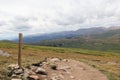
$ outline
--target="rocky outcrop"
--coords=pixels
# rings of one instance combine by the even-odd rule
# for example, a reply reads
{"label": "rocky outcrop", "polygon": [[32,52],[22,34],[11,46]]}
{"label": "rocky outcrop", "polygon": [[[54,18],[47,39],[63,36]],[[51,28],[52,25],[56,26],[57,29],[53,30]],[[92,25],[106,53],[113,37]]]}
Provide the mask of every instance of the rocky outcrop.
{"label": "rocky outcrop", "polygon": [[48,58],[43,61],[39,63],[36,63],[26,67],[27,68],[19,68],[19,66],[15,64],[9,65],[8,69],[10,70],[9,75],[12,79],[10,80],[107,80],[106,76],[105,76],[102,74],[97,70],[81,62],[73,60],[67,59],[62,59],[64,60],[57,58]]}

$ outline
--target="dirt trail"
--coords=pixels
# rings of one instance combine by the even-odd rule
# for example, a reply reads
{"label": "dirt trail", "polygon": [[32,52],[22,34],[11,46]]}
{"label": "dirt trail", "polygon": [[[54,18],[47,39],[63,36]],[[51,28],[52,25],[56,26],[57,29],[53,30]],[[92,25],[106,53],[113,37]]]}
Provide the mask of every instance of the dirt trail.
{"label": "dirt trail", "polygon": [[[96,69],[91,67],[92,66],[89,66],[86,64],[85,63],[74,60],[69,59],[65,59],[61,60],[57,58],[47,58],[46,60],[41,63],[34,64],[30,66],[28,67],[30,68],[25,69],[24,76],[27,75],[26,78],[29,80],[108,80],[106,76]],[[29,74],[30,72],[31,70],[33,74]]]}

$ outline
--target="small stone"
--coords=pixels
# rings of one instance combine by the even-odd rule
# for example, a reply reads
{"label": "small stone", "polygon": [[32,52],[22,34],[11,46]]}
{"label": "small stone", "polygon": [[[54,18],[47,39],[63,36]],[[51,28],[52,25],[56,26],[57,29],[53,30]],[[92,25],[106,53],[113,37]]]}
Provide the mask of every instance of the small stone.
{"label": "small stone", "polygon": [[50,59],[50,62],[59,62],[61,60],[58,58],[54,58]]}
{"label": "small stone", "polygon": [[47,75],[46,70],[42,68],[38,67],[40,68],[37,68],[37,70],[35,72],[39,74],[46,75]]}
{"label": "small stone", "polygon": [[18,79],[13,78],[13,79],[10,80],[21,80],[23,79]]}
{"label": "small stone", "polygon": [[30,66],[30,68],[32,71],[36,71],[38,67],[34,66]]}
{"label": "small stone", "polygon": [[24,79],[26,79],[29,75],[29,71],[30,70],[26,69],[24,71]]}
{"label": "small stone", "polygon": [[71,74],[71,72],[67,71],[66,72],[67,74]]}
{"label": "small stone", "polygon": [[18,64],[12,64],[8,66],[9,71],[10,70],[19,69],[19,68]]}
{"label": "small stone", "polygon": [[33,70],[25,69],[24,72],[24,78],[28,77],[30,75],[35,75],[35,72],[31,71]]}
{"label": "small stone", "polygon": [[50,69],[57,70],[57,66],[54,64],[49,66],[52,68]]}
{"label": "small stone", "polygon": [[66,59],[64,59],[61,61],[68,62],[68,60]]}
{"label": "small stone", "polygon": [[57,69],[59,69],[65,71],[68,69],[71,69],[70,66],[62,66]]}
{"label": "small stone", "polygon": [[31,75],[27,78],[30,80],[39,80],[39,76],[35,75]]}
{"label": "small stone", "polygon": [[35,63],[31,65],[38,67],[40,66],[40,63]]}
{"label": "small stone", "polygon": [[72,79],[76,78],[74,76],[70,76],[71,80]]}
{"label": "small stone", "polygon": [[14,72],[17,76],[18,75],[23,73],[23,69],[17,69],[19,70],[14,70]]}
{"label": "small stone", "polygon": [[17,78],[18,77],[15,73],[14,75],[13,73],[12,78]]}
{"label": "small stone", "polygon": [[53,80],[60,80],[62,79],[58,76],[54,76],[50,79]]}
{"label": "small stone", "polygon": [[59,75],[60,78],[64,79],[64,76],[63,75]]}

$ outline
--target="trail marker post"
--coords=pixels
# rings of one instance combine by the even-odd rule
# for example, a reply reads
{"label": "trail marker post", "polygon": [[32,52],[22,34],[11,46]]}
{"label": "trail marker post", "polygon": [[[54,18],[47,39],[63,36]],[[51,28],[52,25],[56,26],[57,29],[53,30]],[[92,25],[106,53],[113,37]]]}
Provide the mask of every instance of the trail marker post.
{"label": "trail marker post", "polygon": [[20,69],[21,67],[21,59],[22,47],[22,33],[19,33],[19,38],[18,51],[18,65]]}

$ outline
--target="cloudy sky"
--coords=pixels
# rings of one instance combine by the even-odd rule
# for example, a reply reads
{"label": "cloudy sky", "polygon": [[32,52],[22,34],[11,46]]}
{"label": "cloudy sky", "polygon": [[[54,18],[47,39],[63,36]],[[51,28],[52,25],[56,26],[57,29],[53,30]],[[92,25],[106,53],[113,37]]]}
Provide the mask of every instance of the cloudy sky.
{"label": "cloudy sky", "polygon": [[76,30],[80,28],[96,27],[100,27],[119,26],[120,24],[120,0],[0,0],[0,39],[11,39],[17,36],[18,33],[21,32],[25,34],[23,35],[40,34],[49,33],[54,32],[70,30]]}

